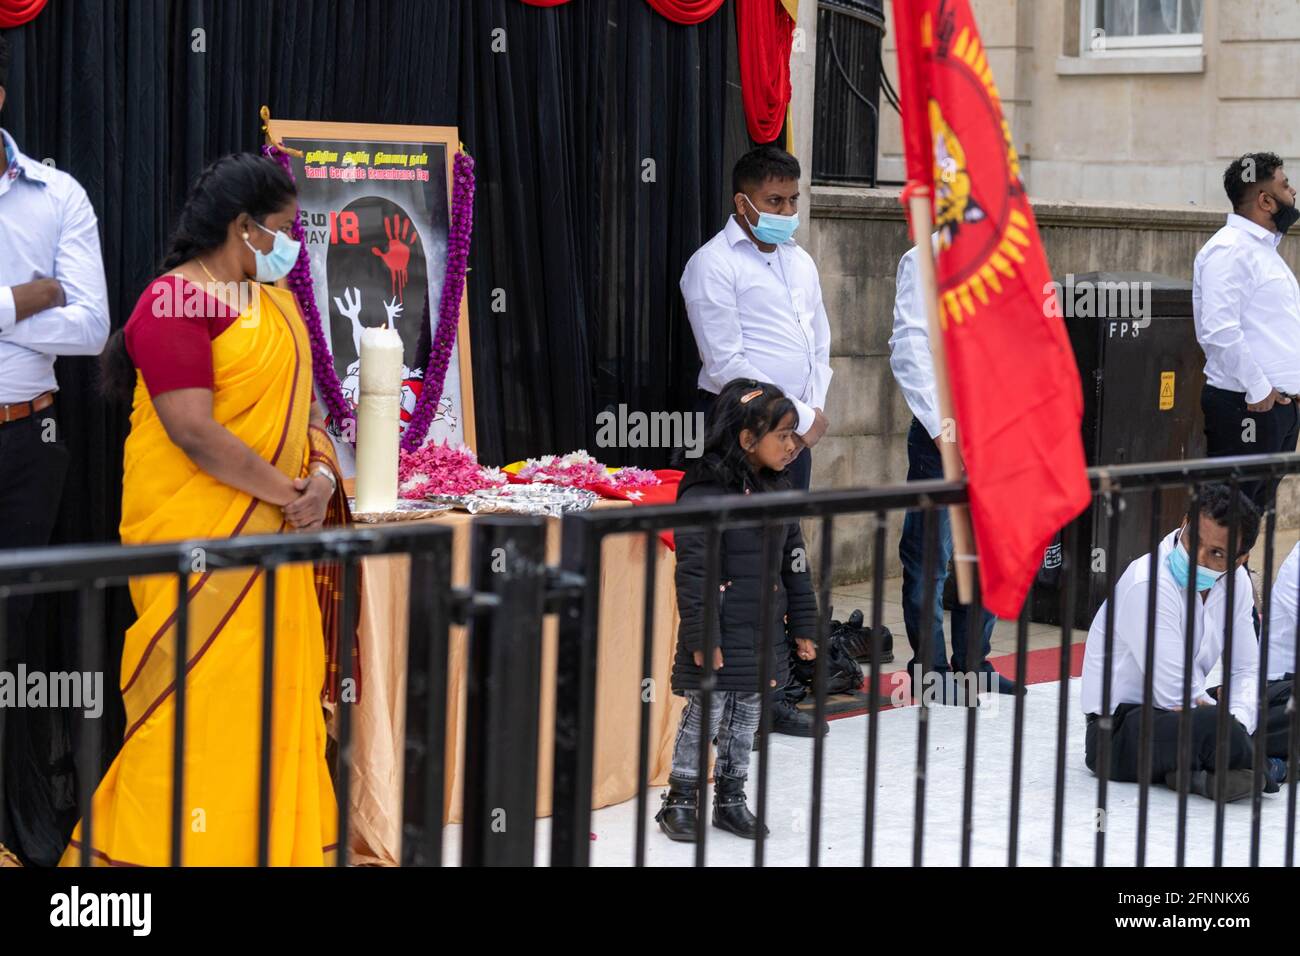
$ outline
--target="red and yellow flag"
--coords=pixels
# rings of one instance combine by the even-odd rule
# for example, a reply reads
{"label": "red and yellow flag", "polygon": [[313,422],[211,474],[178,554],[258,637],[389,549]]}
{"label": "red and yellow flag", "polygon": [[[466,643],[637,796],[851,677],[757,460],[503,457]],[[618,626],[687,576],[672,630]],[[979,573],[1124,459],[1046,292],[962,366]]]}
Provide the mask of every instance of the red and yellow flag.
{"label": "red and yellow flag", "polygon": [[1051,537],[1091,500],[1081,436],[1082,394],[1076,364],[1059,311],[1052,302],[1051,276],[994,80],[968,0],[893,0],[908,186],[904,197],[925,189],[932,196],[940,318],[959,444],[967,470],[984,605],[1000,617],[1016,618]]}

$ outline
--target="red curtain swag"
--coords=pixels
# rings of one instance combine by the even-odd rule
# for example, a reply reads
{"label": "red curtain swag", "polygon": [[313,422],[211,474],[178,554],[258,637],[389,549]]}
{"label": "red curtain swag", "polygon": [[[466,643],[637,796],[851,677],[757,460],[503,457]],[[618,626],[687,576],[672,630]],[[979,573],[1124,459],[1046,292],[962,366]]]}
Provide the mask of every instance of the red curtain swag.
{"label": "red curtain swag", "polygon": [[36,17],[46,4],[46,0],[0,0],[0,29],[8,29],[24,25]]}

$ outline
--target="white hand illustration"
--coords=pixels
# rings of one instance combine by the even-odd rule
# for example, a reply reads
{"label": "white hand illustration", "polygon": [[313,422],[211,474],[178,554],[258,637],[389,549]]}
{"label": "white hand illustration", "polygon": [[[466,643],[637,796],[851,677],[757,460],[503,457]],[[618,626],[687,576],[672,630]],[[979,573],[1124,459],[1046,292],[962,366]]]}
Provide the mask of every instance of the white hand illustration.
{"label": "white hand illustration", "polygon": [[355,288],[344,289],[343,298],[335,297],[334,302],[337,309],[341,314],[349,319],[352,327],[355,352],[359,357],[363,326],[360,322],[361,296],[359,289]]}
{"label": "white hand illustration", "polygon": [[388,329],[396,330],[395,320],[399,317],[403,310],[403,305],[395,298],[390,302],[384,302],[385,310],[387,314],[387,319]]}

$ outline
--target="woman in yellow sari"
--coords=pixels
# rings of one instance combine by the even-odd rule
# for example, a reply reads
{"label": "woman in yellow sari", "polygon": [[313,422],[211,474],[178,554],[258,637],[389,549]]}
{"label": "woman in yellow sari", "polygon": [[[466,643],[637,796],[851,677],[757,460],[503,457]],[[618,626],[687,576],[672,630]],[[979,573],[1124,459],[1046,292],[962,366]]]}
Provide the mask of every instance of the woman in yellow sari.
{"label": "woman in yellow sari", "polygon": [[[288,235],[298,211],[293,181],[276,163],[262,157],[236,154],[217,161],[200,175],[181,214],[162,276],[147,288],[123,331],[111,341],[105,363],[106,385],[125,384],[133,394],[130,433],[125,446],[121,539],[128,544],[253,535],[320,527],[338,484],[330,444],[312,397],[312,357],[306,328],[291,293],[268,284],[286,275],[297,256],[297,243]],[[184,865],[253,865],[257,862],[264,574],[256,569],[206,570],[200,553],[188,582],[190,597],[181,857]],[[177,583],[173,576],[132,579],[129,589],[139,618],[126,634],[120,679],[127,717],[123,746],[94,792],[90,853],[99,865],[166,865],[170,864]],[[326,730],[320,701],[326,670],[322,620],[310,564],[280,567],[276,578],[269,858],[271,865],[332,864],[337,848],[337,806],[326,762]],[[61,864],[77,865],[82,855],[82,827],[79,823]]]}

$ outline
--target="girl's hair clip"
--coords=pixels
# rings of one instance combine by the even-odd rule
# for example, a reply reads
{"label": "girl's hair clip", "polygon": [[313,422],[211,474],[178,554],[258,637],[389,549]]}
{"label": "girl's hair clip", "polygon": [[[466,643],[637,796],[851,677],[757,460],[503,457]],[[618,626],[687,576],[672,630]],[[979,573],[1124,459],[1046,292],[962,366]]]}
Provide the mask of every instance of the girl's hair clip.
{"label": "girl's hair clip", "polygon": [[740,404],[746,404],[755,398],[760,397],[763,393],[763,389],[756,389],[742,396],[739,400]]}

